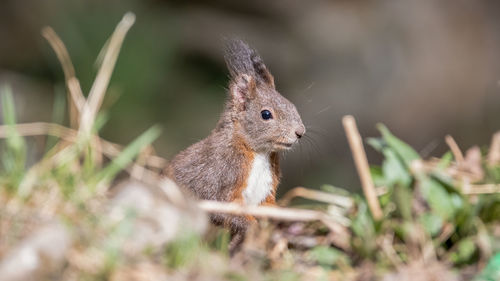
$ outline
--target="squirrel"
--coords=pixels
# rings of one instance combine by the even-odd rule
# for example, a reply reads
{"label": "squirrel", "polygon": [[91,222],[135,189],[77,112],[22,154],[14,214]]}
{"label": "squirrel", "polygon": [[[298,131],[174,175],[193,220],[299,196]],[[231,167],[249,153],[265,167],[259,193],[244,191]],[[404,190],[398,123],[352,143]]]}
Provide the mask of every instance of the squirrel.
{"label": "squirrel", "polygon": [[[259,55],[244,42],[238,39],[226,41],[225,61],[230,73],[230,80],[226,104],[219,121],[208,137],[190,146],[176,155],[171,161],[166,169],[166,175],[182,188],[186,189],[199,199],[233,202],[249,205],[275,205],[276,190],[281,177],[278,152],[289,150],[305,133],[306,129],[295,106],[276,90],[274,79]],[[248,226],[255,218],[248,216],[233,216],[218,214],[213,214],[209,217],[214,224],[229,227],[232,238],[229,247],[232,255],[243,242]]]}

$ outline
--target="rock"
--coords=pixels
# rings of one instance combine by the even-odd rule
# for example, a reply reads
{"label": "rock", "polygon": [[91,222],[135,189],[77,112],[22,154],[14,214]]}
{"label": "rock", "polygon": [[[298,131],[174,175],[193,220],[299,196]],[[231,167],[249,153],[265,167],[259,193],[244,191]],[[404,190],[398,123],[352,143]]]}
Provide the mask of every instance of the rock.
{"label": "rock", "polygon": [[[192,204],[184,200],[183,196],[174,190],[179,188],[169,180],[165,180],[159,183],[160,187],[153,187],[137,181],[127,181],[122,183],[115,187],[118,191],[111,201],[109,214],[112,220],[119,220],[124,219],[128,212],[136,213],[132,228],[132,232],[126,241],[124,247],[124,251],[130,254],[142,252],[147,247],[159,248],[178,236],[190,231],[201,234],[205,231],[208,225],[206,215]],[[166,188],[169,192],[163,192]]]}
{"label": "rock", "polygon": [[64,262],[66,252],[71,244],[71,238],[66,228],[61,223],[49,223],[33,233],[24,240],[8,254],[4,258],[0,263],[0,276],[2,281],[16,281],[37,280],[46,274],[60,268]]}

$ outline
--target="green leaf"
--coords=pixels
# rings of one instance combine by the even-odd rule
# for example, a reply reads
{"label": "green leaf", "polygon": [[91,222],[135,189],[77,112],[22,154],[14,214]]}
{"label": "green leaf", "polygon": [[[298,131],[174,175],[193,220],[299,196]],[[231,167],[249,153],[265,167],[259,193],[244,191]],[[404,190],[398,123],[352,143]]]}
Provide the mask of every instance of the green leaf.
{"label": "green leaf", "polygon": [[486,169],[486,174],[487,178],[491,179],[494,183],[500,183],[500,165],[497,165],[493,166],[487,165],[485,171]]}
{"label": "green leaf", "polygon": [[363,199],[358,198],[357,203],[358,208],[357,212],[355,216],[351,221],[351,228],[355,235],[352,242],[354,247],[358,249],[362,255],[369,256],[373,254],[376,248],[376,231],[374,222],[366,203]]}
{"label": "green leaf", "polygon": [[347,258],[344,253],[334,248],[325,246],[318,246],[314,248],[309,252],[309,253],[312,259],[320,265],[320,266],[325,267],[333,267],[336,263],[340,262],[345,263]]}
{"label": "green leaf", "polygon": [[500,194],[496,194],[484,195],[480,197],[480,204],[477,205],[478,213],[479,217],[486,223],[500,221]]}
{"label": "green leaf", "polygon": [[367,138],[366,141],[366,143],[372,147],[374,149],[379,152],[383,152],[382,151],[387,145],[383,138]]}
{"label": "green leaf", "polygon": [[453,159],[453,154],[449,151],[442,156],[437,166],[438,169],[444,169],[446,168],[452,163]]}
{"label": "green leaf", "polygon": [[476,281],[495,281],[500,280],[500,253],[498,253],[492,257],[489,261],[485,268],[480,272],[481,273],[472,280]]}
{"label": "green leaf", "polygon": [[382,167],[378,166],[371,166],[370,169],[370,173],[373,180],[375,186],[387,186],[387,182],[384,176],[383,172]]}
{"label": "green leaf", "polygon": [[199,258],[200,251],[202,250],[202,246],[199,235],[191,231],[187,230],[183,235],[179,235],[175,240],[168,245],[165,252],[166,262],[168,266],[174,269],[182,267],[188,264],[193,261],[198,257]]}
{"label": "green leaf", "polygon": [[398,185],[397,184],[394,188],[394,195],[393,193],[395,204],[396,202],[397,209],[401,216],[405,221],[411,221],[412,219],[412,193],[409,187]]}
{"label": "green leaf", "polygon": [[430,175],[433,179],[440,183],[449,193],[456,194],[460,194],[460,192],[456,185],[452,176],[450,175],[445,171],[432,171]]}
{"label": "green leaf", "polygon": [[468,262],[476,251],[476,246],[473,239],[470,237],[463,239],[459,242],[455,251],[450,254],[450,257],[451,261],[457,264]]}
{"label": "green leaf", "polygon": [[218,233],[214,242],[214,247],[218,250],[226,254],[230,253],[229,252],[229,245],[231,236],[229,231],[226,229],[220,229],[218,232]]}
{"label": "green leaf", "polygon": [[404,221],[401,223],[399,223],[399,225],[396,229],[396,233],[404,240],[406,241],[414,239],[414,233],[418,231],[416,228],[417,227],[414,221]]}
{"label": "green leaf", "polygon": [[410,186],[412,178],[404,164],[396,154],[394,150],[387,148],[382,151],[385,157],[382,166],[383,174],[387,185],[391,185],[399,184],[405,186]]}
{"label": "green leaf", "polygon": [[388,146],[392,148],[403,161],[408,168],[412,161],[419,159],[420,157],[416,151],[407,144],[402,141],[396,137],[382,124],[378,124],[377,127],[381,133],[383,138],[386,142]]}
{"label": "green leaf", "polygon": [[440,233],[443,225],[443,221],[441,217],[432,213],[424,213],[419,219],[424,228],[431,237],[434,237]]}
{"label": "green leaf", "polygon": [[[389,188],[388,188],[386,193],[379,196],[378,196],[381,207],[383,207],[384,208],[392,203],[393,191],[393,189]],[[392,208],[393,207],[389,208],[391,210]]]}
{"label": "green leaf", "polygon": [[450,195],[446,190],[440,183],[433,179],[425,175],[419,175],[418,178],[420,183],[419,185],[422,196],[427,202],[433,211],[438,215],[444,220],[447,221],[451,219],[455,213],[455,205]]}

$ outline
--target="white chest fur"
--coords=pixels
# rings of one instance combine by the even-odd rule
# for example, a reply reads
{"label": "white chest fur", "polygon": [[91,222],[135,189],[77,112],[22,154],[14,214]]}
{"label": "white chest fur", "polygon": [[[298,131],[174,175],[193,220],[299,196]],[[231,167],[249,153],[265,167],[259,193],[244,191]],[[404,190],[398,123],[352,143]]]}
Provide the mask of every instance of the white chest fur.
{"label": "white chest fur", "polygon": [[268,154],[263,154],[259,153],[255,155],[253,160],[249,176],[247,179],[246,187],[243,191],[243,196],[244,200],[247,205],[258,205],[271,193],[273,180],[272,176],[270,159]]}

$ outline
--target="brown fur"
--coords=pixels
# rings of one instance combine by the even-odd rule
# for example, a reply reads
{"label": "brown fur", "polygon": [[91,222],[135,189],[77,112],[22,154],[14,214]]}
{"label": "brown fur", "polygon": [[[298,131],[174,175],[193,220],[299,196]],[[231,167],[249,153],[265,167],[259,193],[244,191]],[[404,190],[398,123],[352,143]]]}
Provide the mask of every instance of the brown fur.
{"label": "brown fur", "polygon": [[243,157],[244,161],[241,165],[241,175],[239,175],[232,192],[232,195],[229,200],[234,202],[243,203],[243,196],[242,194],[244,190],[250,171],[255,152],[245,143],[241,136],[235,136],[233,140],[235,148],[242,152],[244,156]]}
{"label": "brown fur", "polygon": [[[231,74],[231,79],[229,87],[229,96],[224,110],[216,127],[208,137],[192,145],[174,157],[166,170],[166,174],[178,184],[200,199],[245,203],[242,194],[246,186],[255,153],[268,153],[271,161],[272,177],[272,189],[270,195],[260,204],[275,205],[276,191],[280,177],[279,159],[278,151],[286,150],[305,133],[305,128],[294,105],[276,91],[273,77],[269,72],[260,57],[242,41],[237,40],[229,42],[226,54],[226,61]],[[233,237],[230,247],[233,253],[243,241],[248,225],[256,219],[250,216],[231,216],[219,214],[213,214],[210,219],[216,224],[229,226]],[[269,110],[274,117],[266,121],[261,117],[262,110]]]}

